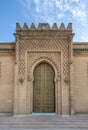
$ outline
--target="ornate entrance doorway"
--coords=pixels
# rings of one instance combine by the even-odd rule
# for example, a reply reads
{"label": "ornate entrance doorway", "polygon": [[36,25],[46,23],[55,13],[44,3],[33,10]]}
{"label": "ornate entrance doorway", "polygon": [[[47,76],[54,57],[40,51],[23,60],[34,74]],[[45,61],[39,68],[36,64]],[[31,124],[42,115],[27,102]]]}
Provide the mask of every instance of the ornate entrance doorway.
{"label": "ornate entrance doorway", "polygon": [[45,63],[39,63],[41,64],[37,65],[34,71],[34,76],[33,91],[33,112],[38,113],[54,113],[55,111],[55,85],[54,80],[55,74],[53,69],[52,66],[51,66],[48,64],[44,62]]}

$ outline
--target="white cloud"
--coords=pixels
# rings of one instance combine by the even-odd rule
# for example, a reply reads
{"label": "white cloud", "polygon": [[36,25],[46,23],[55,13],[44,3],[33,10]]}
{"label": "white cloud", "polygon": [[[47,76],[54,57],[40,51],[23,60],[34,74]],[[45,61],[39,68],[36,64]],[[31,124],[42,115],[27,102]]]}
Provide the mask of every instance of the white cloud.
{"label": "white cloud", "polygon": [[63,1],[57,0],[55,0],[56,7],[60,9],[61,10],[63,10]]}
{"label": "white cloud", "polygon": [[64,17],[65,14],[63,13],[58,13],[57,16],[60,20],[62,17]]}
{"label": "white cloud", "polygon": [[45,21],[46,19],[46,23],[48,21],[58,21],[60,19],[69,19],[73,21],[74,20],[78,23],[82,24],[82,25],[84,24],[85,26],[87,19],[86,13],[87,14],[86,10],[86,6],[84,2],[82,1],[84,0],[49,0],[51,1],[47,0],[20,0],[20,1],[25,8],[25,9],[29,10],[29,14],[31,9],[32,9],[31,14],[32,12],[35,20],[37,16],[37,20],[42,21],[40,20]]}
{"label": "white cloud", "polygon": [[71,0],[69,1],[78,3],[80,1],[78,0]]}
{"label": "white cloud", "polygon": [[79,6],[71,6],[67,4],[64,6],[65,10],[65,11],[69,11],[72,15],[73,19],[74,17],[76,21],[77,19],[77,23],[78,22],[82,24],[85,24],[86,22],[86,11],[84,10],[84,6],[81,6],[79,3]]}
{"label": "white cloud", "polygon": [[87,31],[85,34],[85,31],[88,25],[88,15],[87,17],[88,13],[87,4],[88,4],[86,0],[49,0],[51,1],[47,0],[19,0],[21,4],[24,7],[25,11],[25,15],[24,13],[25,18],[31,21],[32,18],[33,21],[31,22],[35,22],[35,24],[38,24],[40,22],[46,22],[50,23],[51,26],[54,22],[60,23],[63,22],[67,24],[68,22],[72,22],[73,23],[74,31],[76,34],[76,35],[75,39],[77,40],[76,38],[80,39],[82,41],[88,41],[88,35]]}
{"label": "white cloud", "polygon": [[83,32],[80,38],[81,40],[85,42],[86,40],[88,43],[88,32]]}
{"label": "white cloud", "polygon": [[25,9],[29,10],[31,6],[32,2],[31,0],[30,1],[28,0],[20,0],[20,2],[23,6],[24,8],[25,6]]}
{"label": "white cloud", "polygon": [[37,12],[41,11],[39,10],[40,0],[34,0],[35,6],[36,4],[35,9],[36,7],[36,12]]}
{"label": "white cloud", "polygon": [[39,2],[39,0],[34,0],[34,1],[37,5]]}
{"label": "white cloud", "polygon": [[[86,11],[85,4],[82,2],[77,1],[79,0],[71,0],[71,3],[70,4],[66,4],[65,6],[65,10],[69,11],[72,15],[73,19],[74,17],[76,21],[77,19],[77,23],[78,22],[82,24],[85,24],[86,22]],[[73,3],[74,2],[76,3]]]}

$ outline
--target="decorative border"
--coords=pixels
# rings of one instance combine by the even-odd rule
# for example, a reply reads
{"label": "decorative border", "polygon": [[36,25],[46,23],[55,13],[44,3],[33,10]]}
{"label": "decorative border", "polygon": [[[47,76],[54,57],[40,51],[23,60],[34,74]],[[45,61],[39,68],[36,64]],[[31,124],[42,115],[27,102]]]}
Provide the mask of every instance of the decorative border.
{"label": "decorative border", "polygon": [[43,61],[47,62],[53,66],[51,67],[55,68],[53,69],[57,71],[56,74],[57,72],[57,76],[60,80],[61,74],[61,51],[53,51],[55,50],[49,51],[28,51],[27,49],[26,54],[26,66],[28,66],[24,68],[28,68],[26,70],[26,74],[28,75],[26,75],[28,80],[32,78],[33,78],[33,73],[32,75],[33,71],[33,67],[36,63],[36,65],[40,63],[38,62],[43,62]]}

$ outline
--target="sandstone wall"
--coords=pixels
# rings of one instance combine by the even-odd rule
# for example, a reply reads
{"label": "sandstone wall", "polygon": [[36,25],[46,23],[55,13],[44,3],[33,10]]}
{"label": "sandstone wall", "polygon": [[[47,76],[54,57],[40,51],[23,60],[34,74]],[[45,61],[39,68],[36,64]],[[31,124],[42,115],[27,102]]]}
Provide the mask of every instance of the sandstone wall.
{"label": "sandstone wall", "polygon": [[82,113],[80,114],[84,113],[88,113],[88,54],[83,55],[85,54],[80,55],[82,54],[80,53],[74,56],[73,65],[73,78],[74,94],[74,105],[75,113]]}
{"label": "sandstone wall", "polygon": [[14,63],[14,56],[9,55],[11,54],[1,55],[0,53],[0,113],[12,113],[13,111],[13,103],[14,89],[14,66],[15,68]]}

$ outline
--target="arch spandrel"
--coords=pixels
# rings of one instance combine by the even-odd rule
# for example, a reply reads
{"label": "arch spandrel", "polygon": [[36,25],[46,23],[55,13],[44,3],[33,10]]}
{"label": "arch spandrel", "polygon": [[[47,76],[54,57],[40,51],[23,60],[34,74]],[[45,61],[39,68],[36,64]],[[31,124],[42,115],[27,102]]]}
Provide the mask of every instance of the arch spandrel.
{"label": "arch spandrel", "polygon": [[[56,81],[58,77],[60,80],[61,74],[61,53],[60,52],[58,53],[58,52],[52,55],[52,53],[47,53],[49,54],[45,53],[38,53],[40,54],[36,53],[38,54],[34,53],[31,55],[29,54],[31,53],[28,53],[27,58],[27,77],[30,79],[28,80],[33,80],[33,73],[34,69],[39,63],[44,62],[45,62],[51,65],[53,68],[55,72],[55,79]],[[56,56],[57,56],[58,54],[58,60],[53,57]]]}

